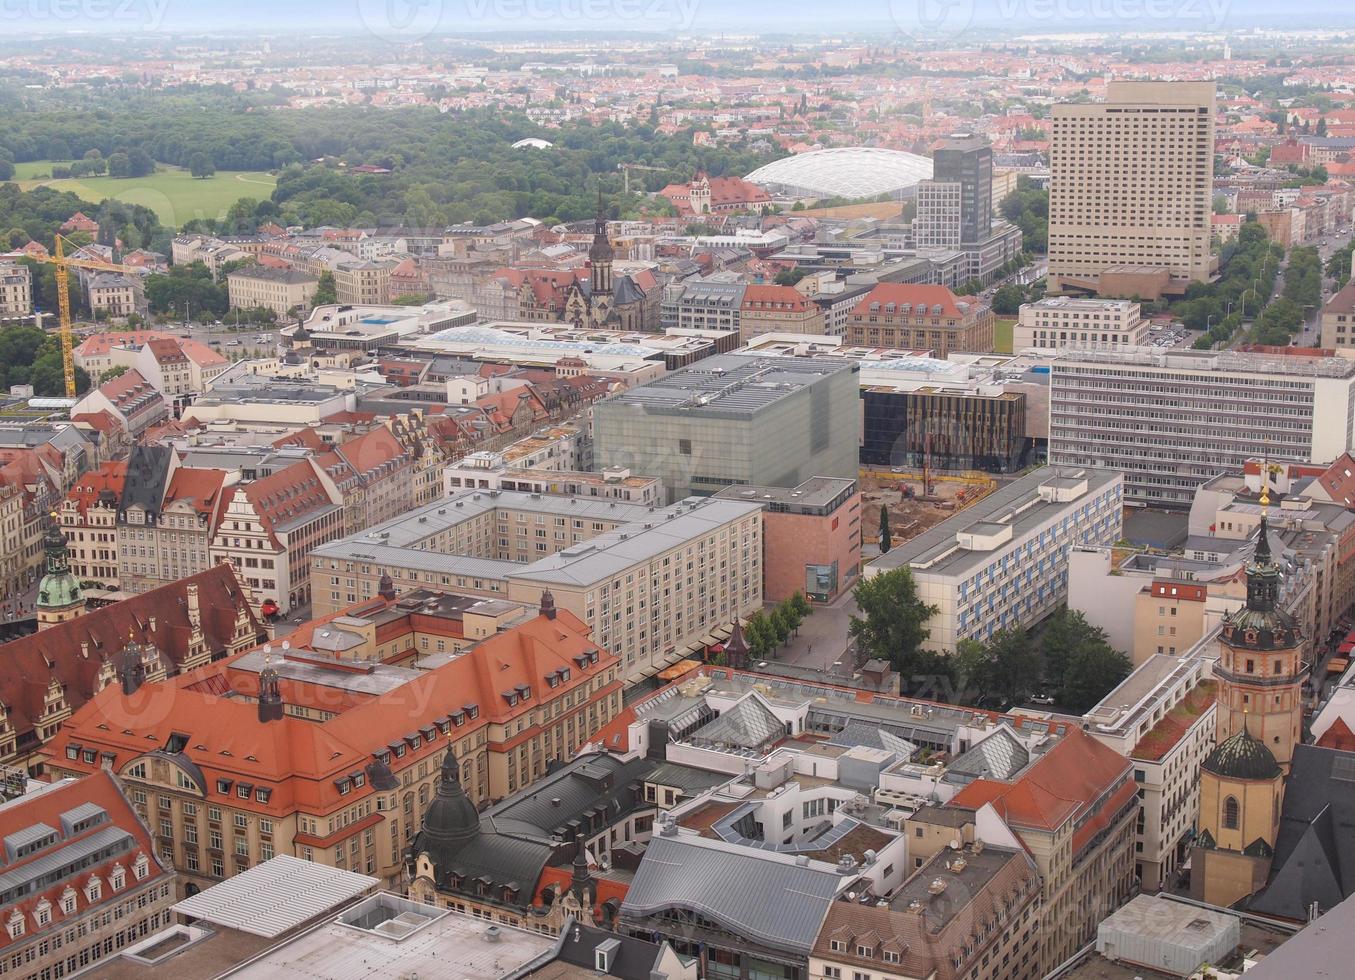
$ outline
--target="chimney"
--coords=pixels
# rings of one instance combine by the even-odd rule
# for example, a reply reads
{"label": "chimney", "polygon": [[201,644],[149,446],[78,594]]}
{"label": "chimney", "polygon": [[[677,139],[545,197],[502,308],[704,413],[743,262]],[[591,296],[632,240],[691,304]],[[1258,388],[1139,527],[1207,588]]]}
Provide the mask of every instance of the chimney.
{"label": "chimney", "polygon": [[540,603],[540,614],[549,620],[555,620],[557,613],[554,598],[552,593],[548,589],[542,592]]}

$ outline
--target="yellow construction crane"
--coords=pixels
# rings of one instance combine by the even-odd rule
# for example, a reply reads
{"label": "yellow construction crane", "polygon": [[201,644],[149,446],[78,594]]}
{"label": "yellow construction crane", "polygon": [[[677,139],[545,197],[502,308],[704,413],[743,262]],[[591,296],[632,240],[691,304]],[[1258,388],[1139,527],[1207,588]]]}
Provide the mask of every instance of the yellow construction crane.
{"label": "yellow construction crane", "polygon": [[34,256],[34,260],[54,266],[59,310],[59,328],[62,351],[65,390],[67,398],[75,398],[77,393],[73,355],[72,320],[69,292],[69,269],[74,268],[118,273],[139,274],[141,270],[135,267],[93,260],[67,257],[64,252],[65,239],[58,233],[55,237],[54,254],[49,256]]}

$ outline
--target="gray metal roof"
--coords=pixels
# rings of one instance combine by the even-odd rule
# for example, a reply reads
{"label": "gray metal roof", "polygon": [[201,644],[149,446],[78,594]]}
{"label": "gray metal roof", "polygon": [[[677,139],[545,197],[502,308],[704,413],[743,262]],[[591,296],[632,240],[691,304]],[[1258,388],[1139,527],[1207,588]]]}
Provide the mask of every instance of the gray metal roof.
{"label": "gray metal roof", "polygon": [[1003,725],[952,761],[947,768],[947,778],[953,774],[960,780],[983,778],[1010,780],[1030,763],[1030,753],[1009,728]]}
{"label": "gray metal roof", "polygon": [[651,412],[717,416],[752,416],[785,397],[808,388],[834,374],[859,371],[859,364],[840,358],[799,358],[758,355],[727,354],[704,359],[689,367],[660,377],[598,404],[595,410],[613,413],[629,407]]}
{"label": "gray metal roof", "polygon": [[639,803],[639,788],[656,764],[643,758],[626,761],[606,753],[595,753],[577,758],[519,793],[496,804],[484,815],[495,831],[527,834],[549,839],[556,829],[582,817],[590,810],[605,808],[610,820],[631,810]]}
{"label": "gray metal roof", "polygon": [[266,938],[275,938],[377,887],[379,879],[334,868],[286,855],[278,855],[178,903],[172,908],[177,913]]}
{"label": "gray metal roof", "polygon": [[666,508],[646,512],[642,521],[616,528],[526,566],[517,565],[508,577],[534,582],[586,585],[611,577],[641,562],[681,547],[691,540],[760,510],[761,504],[715,498],[688,498]]}
{"label": "gray metal roof", "polygon": [[31,881],[67,868],[80,869],[88,858],[102,852],[113,854],[130,851],[135,843],[135,838],[127,831],[111,825],[66,846],[50,849],[18,867],[0,874],[0,894],[5,894],[10,890]]}
{"label": "gray metal roof", "polygon": [[623,916],[650,916],[671,908],[688,909],[714,921],[732,933],[772,948],[808,955],[835,896],[846,880],[834,867],[814,860],[801,864],[794,857],[744,848],[692,835],[662,836],[653,837],[637,870],[622,907]]}

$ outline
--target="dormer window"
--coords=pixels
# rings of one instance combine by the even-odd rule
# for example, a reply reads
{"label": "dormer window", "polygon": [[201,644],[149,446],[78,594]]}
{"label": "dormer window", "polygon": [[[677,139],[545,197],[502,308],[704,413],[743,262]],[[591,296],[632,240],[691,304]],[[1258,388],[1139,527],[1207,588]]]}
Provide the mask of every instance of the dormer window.
{"label": "dormer window", "polygon": [[835,940],[830,940],[830,949],[834,952],[846,952],[847,946],[845,941],[833,939]]}
{"label": "dormer window", "polygon": [[138,881],[144,880],[149,875],[149,861],[145,854],[141,853],[137,857],[133,865],[133,874]]}
{"label": "dormer window", "polygon": [[17,939],[23,936],[25,931],[25,925],[22,913],[16,908],[7,922],[7,930],[11,939]]}
{"label": "dormer window", "polygon": [[229,795],[233,785],[233,781],[228,779],[217,779],[217,791],[223,795]]}
{"label": "dormer window", "polygon": [[451,723],[456,727],[460,727],[464,725],[466,720],[466,712],[462,711],[458,711],[451,715]]}
{"label": "dormer window", "polygon": [[102,886],[99,878],[91,878],[85,889],[87,900],[92,903],[101,900],[102,892]]}
{"label": "dormer window", "polygon": [[349,778],[345,777],[335,780],[335,784],[341,796],[346,796],[352,791],[352,783]]}
{"label": "dormer window", "polygon": [[61,904],[63,915],[71,915],[75,913],[77,902],[77,897],[74,889],[67,887],[61,897]]}
{"label": "dormer window", "polygon": [[52,908],[49,902],[44,900],[35,907],[35,919],[37,927],[45,927],[51,923],[52,913]]}
{"label": "dormer window", "polygon": [[270,802],[272,790],[264,787],[258,787],[255,792],[255,798],[257,802],[265,805]]}
{"label": "dormer window", "polygon": [[115,891],[120,890],[125,886],[126,880],[126,875],[125,870],[120,866],[116,866],[113,870],[110,876],[110,886]]}
{"label": "dormer window", "polygon": [[464,706],[468,718],[474,720],[478,718],[479,712],[479,704],[469,704],[469,705]]}
{"label": "dormer window", "polygon": [[861,945],[857,945],[857,956],[861,958],[873,958],[873,951],[872,947]]}

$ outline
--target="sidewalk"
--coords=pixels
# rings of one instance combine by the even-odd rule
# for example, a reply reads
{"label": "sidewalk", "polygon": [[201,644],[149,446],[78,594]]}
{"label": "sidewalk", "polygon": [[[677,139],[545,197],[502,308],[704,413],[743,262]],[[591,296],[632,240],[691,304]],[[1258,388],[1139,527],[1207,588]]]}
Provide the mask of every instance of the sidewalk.
{"label": "sidewalk", "polygon": [[857,612],[853,595],[848,590],[830,605],[815,605],[813,613],[804,620],[797,636],[791,638],[788,643],[775,654],[775,660],[798,666],[828,671],[834,662],[842,659],[847,649],[850,617]]}

